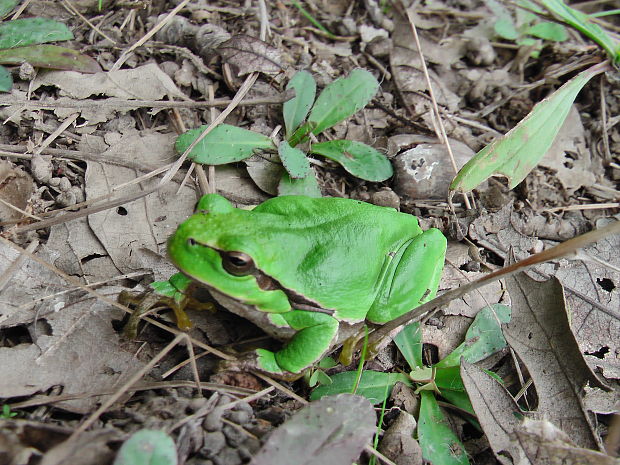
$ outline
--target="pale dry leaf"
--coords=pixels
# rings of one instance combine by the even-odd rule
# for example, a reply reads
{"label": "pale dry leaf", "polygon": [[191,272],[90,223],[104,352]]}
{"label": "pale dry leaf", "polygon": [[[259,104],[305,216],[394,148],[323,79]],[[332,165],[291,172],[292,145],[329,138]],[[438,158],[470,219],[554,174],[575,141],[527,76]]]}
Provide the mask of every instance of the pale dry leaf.
{"label": "pale dry leaf", "polygon": [[[415,93],[427,90],[426,81],[422,72],[419,53],[416,47],[410,25],[407,19],[395,10],[395,28],[392,35],[393,39],[393,47],[390,53],[390,67],[394,81],[407,107],[411,110],[421,104],[430,109],[430,101]],[[455,49],[446,49],[425,38],[419,32],[422,50],[426,59],[440,65],[448,66],[459,58],[460,52],[453,53]],[[441,80],[433,70],[428,70],[438,104],[445,106],[452,111],[458,109],[461,98],[450,89],[448,84]]]}
{"label": "pale dry leaf", "polygon": [[[563,260],[555,275],[564,285],[580,293],[567,293],[567,300],[571,313],[571,324],[582,352],[586,354],[586,359],[591,366],[600,367],[607,378],[620,379],[620,308],[620,273],[596,262],[568,261]],[[620,235],[615,235],[603,239],[582,251],[587,255],[597,257],[617,267],[620,266]],[[549,272],[551,267],[547,265],[544,269]]]}
{"label": "pale dry leaf", "polygon": [[121,273],[111,260],[105,249],[90,228],[87,218],[83,217],[69,222],[52,226],[46,246],[55,258],[52,264],[69,275],[82,277],[86,282],[95,282],[114,277]]}
{"label": "pale dry leaf", "polygon": [[[163,254],[162,246],[178,225],[183,220],[191,213],[198,197],[189,187],[184,187],[180,194],[176,193],[179,187],[177,183],[171,182],[156,193],[119,207],[90,215],[87,219],[91,229],[110,256],[116,267],[123,273],[128,273],[143,269],[145,265],[142,255],[145,250]],[[120,136],[117,141],[101,156],[119,157],[123,156],[136,162],[155,167],[174,161],[173,148],[174,138],[173,134],[142,134],[135,132]],[[103,163],[88,162],[85,181],[87,199],[99,197],[110,193],[112,188],[135,179],[139,173],[132,169]],[[122,190],[122,196],[133,193],[160,181],[156,178],[145,182],[143,188],[135,185]]]}
{"label": "pale dry leaf", "polygon": [[533,465],[618,465],[618,460],[606,454],[593,450],[576,447],[568,436],[562,431],[558,429],[550,422],[546,420],[535,421],[526,418],[522,427],[516,429],[515,434],[517,440],[524,450],[529,462]]}
{"label": "pale dry leaf", "polygon": [[23,218],[24,214],[13,208],[7,205],[8,204],[22,210],[25,210],[32,194],[34,190],[34,184],[31,176],[20,168],[8,161],[0,160],[0,221],[8,221]]}
{"label": "pale dry leaf", "polygon": [[576,189],[593,185],[596,180],[595,171],[603,172],[598,156],[596,162],[599,166],[599,170],[596,170],[589,150],[586,144],[584,128],[577,108],[573,104],[563,125],[557,135],[551,147],[540,161],[539,165],[553,170],[555,175],[562,185],[568,195],[573,194]]}
{"label": "pale dry leaf", "polygon": [[409,413],[401,410],[396,419],[384,433],[379,446],[378,450],[393,461],[398,465],[422,465],[424,462],[422,455],[422,450],[418,442],[414,437],[417,424],[415,418]]}
{"label": "pale dry leaf", "polygon": [[85,99],[91,96],[99,96],[116,97],[131,100],[159,100],[165,97],[183,99],[187,98],[177,87],[169,76],[162,71],[154,62],[136,68],[90,74],[86,74],[70,71],[46,71],[39,73],[33,82],[33,92],[42,86],[54,86],[61,90],[60,94],[75,99]]}
{"label": "pale dry leaf", "polygon": [[[12,264],[20,258],[20,253],[14,249],[4,244],[0,244],[0,275],[7,280],[0,289],[0,329],[31,323],[37,315],[41,317],[53,312],[76,299],[75,294],[63,295],[51,298],[40,304],[37,300],[42,296],[46,296],[66,290],[67,286],[64,281],[51,271],[37,263],[25,257],[13,271],[8,271]],[[51,264],[59,255],[54,251],[43,247],[35,252],[37,256]]]}
{"label": "pale dry leaf", "polygon": [[[458,299],[451,301],[447,308],[443,309],[443,313],[449,315],[460,315],[473,318],[481,308],[497,303],[506,303],[507,295],[500,281],[496,281]],[[440,290],[446,290],[455,288],[466,282],[470,282],[482,277],[485,273],[481,271],[464,271],[462,267],[473,260],[469,254],[469,247],[464,244],[451,242],[447,250],[446,257],[447,263],[444,269],[440,284]]]}
{"label": "pale dry leaf", "polygon": [[[0,397],[10,397],[27,396],[57,386],[63,386],[63,394],[78,394],[113,391],[143,365],[121,347],[120,338],[112,326],[112,317],[121,318],[118,310],[111,311],[108,305],[90,297],[65,307],[58,307],[57,311],[38,318],[37,324],[28,326],[33,343],[0,348],[0,364],[3,368],[3,375],[0,379]],[[104,396],[82,396],[56,404],[68,410],[81,413],[90,412]],[[117,294],[118,288],[98,290],[109,297]]]}
{"label": "pale dry leaf", "polygon": [[590,415],[584,408],[582,399],[586,385],[607,388],[596,376],[585,361],[571,329],[562,287],[559,281],[554,278],[544,282],[535,281],[525,274],[521,274],[505,279],[512,303],[512,320],[502,328],[506,340],[527,368],[534,383],[538,397],[537,413],[543,415],[569,435],[579,446],[591,449],[598,449],[602,444],[594,429]]}
{"label": "pale dry leaf", "polygon": [[617,386],[615,390],[611,391],[607,391],[597,388],[592,388],[586,385],[584,403],[587,409],[596,413],[608,415],[620,414],[620,393]]}

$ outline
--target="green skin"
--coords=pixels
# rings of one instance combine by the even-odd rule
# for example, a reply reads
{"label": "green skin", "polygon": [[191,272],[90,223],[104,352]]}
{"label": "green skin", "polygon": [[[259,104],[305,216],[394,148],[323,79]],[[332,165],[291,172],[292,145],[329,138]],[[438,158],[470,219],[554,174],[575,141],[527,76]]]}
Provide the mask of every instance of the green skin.
{"label": "green skin", "polygon": [[232,304],[231,310],[255,322],[269,333],[288,342],[276,353],[261,349],[254,352],[253,359],[259,370],[279,374],[298,373],[317,362],[340,340],[339,329],[364,322],[385,323],[409,311],[435,296],[443,267],[447,240],[438,229],[421,230],[416,217],[391,209],[349,199],[288,196],[273,198],[250,210],[237,209],[226,199],[216,194],[202,196],[193,216],[180,225],[168,243],[168,251],[172,261],[181,272],[159,286],[167,289],[166,293],[179,301],[186,287],[196,280]]}

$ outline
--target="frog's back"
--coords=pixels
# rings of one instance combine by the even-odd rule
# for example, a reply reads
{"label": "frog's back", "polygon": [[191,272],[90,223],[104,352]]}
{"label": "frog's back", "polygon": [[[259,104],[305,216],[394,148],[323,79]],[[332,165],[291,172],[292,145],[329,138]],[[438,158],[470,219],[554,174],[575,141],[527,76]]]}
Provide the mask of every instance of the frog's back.
{"label": "frog's back", "polygon": [[319,306],[329,309],[337,309],[341,318],[353,321],[363,320],[381,287],[382,274],[391,257],[414,237],[422,233],[415,216],[397,212],[393,209],[345,198],[311,198],[299,196],[285,196],[271,199],[252,210],[254,237],[260,236],[260,253],[255,255],[258,267],[270,276],[279,276],[282,286],[304,296],[312,296]]}

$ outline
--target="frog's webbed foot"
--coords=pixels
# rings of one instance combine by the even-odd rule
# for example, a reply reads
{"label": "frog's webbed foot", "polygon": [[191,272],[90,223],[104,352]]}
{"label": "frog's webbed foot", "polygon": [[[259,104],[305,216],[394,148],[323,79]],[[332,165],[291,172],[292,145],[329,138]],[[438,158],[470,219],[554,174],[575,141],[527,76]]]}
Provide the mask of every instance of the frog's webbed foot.
{"label": "frog's webbed foot", "polygon": [[178,328],[184,331],[191,328],[192,324],[185,310],[189,308],[197,310],[205,310],[214,311],[215,309],[213,302],[202,302],[193,297],[188,287],[182,292],[176,289],[170,292],[162,291],[162,285],[166,285],[170,282],[154,282],[151,289],[139,294],[123,291],[119,294],[118,300],[121,304],[134,307],[133,312],[123,330],[124,337],[134,340],[137,336],[137,330],[140,319],[147,313],[155,309],[162,308],[169,308],[174,311]]}
{"label": "frog's webbed foot", "polygon": [[303,376],[305,372],[298,373],[294,373],[284,370],[278,366],[275,360],[275,353],[264,349],[259,349],[247,352],[236,357],[236,360],[224,360],[219,363],[219,371],[227,371],[240,372],[257,371],[275,379],[290,382],[297,380]]}

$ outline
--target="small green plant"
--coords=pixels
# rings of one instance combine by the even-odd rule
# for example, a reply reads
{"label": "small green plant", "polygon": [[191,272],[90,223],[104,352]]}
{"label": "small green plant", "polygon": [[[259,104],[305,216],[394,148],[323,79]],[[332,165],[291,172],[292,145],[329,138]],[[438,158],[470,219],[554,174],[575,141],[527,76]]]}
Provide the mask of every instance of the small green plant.
{"label": "small green plant", "polygon": [[6,404],[3,404],[2,408],[2,412],[0,414],[0,418],[3,419],[9,419],[14,417],[18,415],[18,413],[16,412],[12,412],[10,406]]}
{"label": "small green plant", "polygon": [[568,34],[565,27],[560,24],[547,21],[542,21],[532,10],[542,14],[542,10],[535,4],[528,0],[519,0],[518,4],[528,9],[517,8],[514,15],[500,3],[493,0],[488,0],[487,4],[497,18],[494,24],[494,30],[497,35],[505,40],[514,41],[517,45],[524,46],[532,46],[534,49],[531,56],[537,58],[543,45],[541,40],[556,42],[561,42],[568,39]]}
{"label": "small green plant", "polygon": [[[351,174],[359,178],[375,182],[382,181],[392,176],[392,166],[385,156],[374,148],[360,142],[347,140],[336,140],[314,143],[310,139],[348,118],[367,105],[378,90],[379,84],[372,74],[365,70],[355,69],[345,78],[340,78],[328,85],[315,100],[316,84],[311,74],[306,71],[299,71],[286,86],[295,90],[296,96],[283,105],[283,117],[285,125],[285,139],[276,147],[270,138],[252,131],[225,124],[218,125],[192,149],[187,157],[197,163],[213,165],[237,162],[250,157],[258,150],[276,151],[284,168],[278,187],[278,194],[283,195],[301,194],[317,197],[321,196],[317,181],[306,154],[323,156],[340,164]],[[183,153],[204,131],[205,125],[186,132],[178,137],[175,146],[178,153]]]}
{"label": "small green plant", "polygon": [[[436,400],[438,396],[461,410],[471,414],[470,420],[475,425],[473,408],[466,393],[460,374],[460,358],[473,363],[485,358],[506,346],[506,342],[501,331],[500,323],[507,323],[510,319],[510,307],[498,304],[480,310],[467,332],[465,341],[438,363],[430,367],[424,366],[422,359],[422,331],[419,323],[414,323],[407,326],[395,337],[394,341],[412,370],[409,376],[401,373],[386,373],[367,370],[362,373],[356,393],[366,397],[375,404],[384,402],[396,382],[400,381],[410,386],[417,386],[416,392],[421,398],[417,435],[425,459],[433,463],[449,465],[461,465],[469,463],[463,446],[451,428],[447,419]],[[357,376],[357,372],[345,372],[332,376],[332,385],[321,386],[314,390],[311,396],[311,401],[327,395],[351,391]]]}
{"label": "small green plant", "polygon": [[[74,38],[73,34],[63,23],[47,18],[26,18],[0,22],[0,64],[17,65],[27,62],[34,66],[48,68],[79,71],[89,73],[101,71],[97,62],[91,58],[68,48],[51,45],[41,45],[49,42],[70,40]],[[0,66],[0,91],[7,92],[11,90],[13,83],[11,74],[4,66]],[[5,19],[19,1],[16,0],[0,0],[0,17]]]}
{"label": "small green plant", "polygon": [[609,56],[608,61],[594,65],[575,76],[548,97],[536,105],[529,114],[507,133],[486,146],[481,150],[463,166],[450,185],[451,196],[455,192],[468,193],[493,174],[507,176],[509,188],[513,188],[523,180],[550,148],[565,120],[574,101],[581,90],[594,76],[605,72],[614,71],[620,60],[620,41],[592,21],[592,17],[568,6],[561,0],[540,0],[540,4],[556,19],[572,27],[601,46]]}

